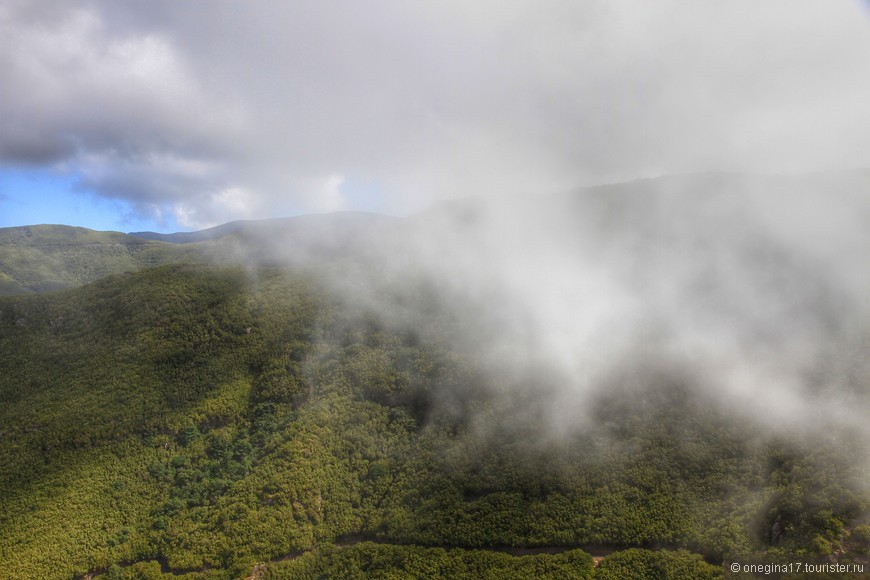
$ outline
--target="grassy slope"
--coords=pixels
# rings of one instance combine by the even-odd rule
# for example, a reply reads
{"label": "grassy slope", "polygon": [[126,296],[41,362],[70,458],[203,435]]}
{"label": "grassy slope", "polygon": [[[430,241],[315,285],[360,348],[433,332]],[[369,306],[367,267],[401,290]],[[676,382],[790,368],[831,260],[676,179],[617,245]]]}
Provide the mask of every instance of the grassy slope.
{"label": "grassy slope", "polygon": [[[164,571],[196,577],[241,577],[262,561],[261,573],[278,577],[318,577],[370,570],[475,570],[475,566],[557,569],[565,562],[547,554],[530,561],[467,550],[495,546],[609,546],[686,547],[713,559],[765,555],[767,527],[773,514],[784,513],[788,537],[780,553],[810,555],[838,549],[842,561],[858,557],[865,546],[844,541],[853,521],[867,509],[867,499],[847,484],[859,474],[849,460],[858,450],[811,441],[808,447],[750,436],[741,425],[695,404],[672,384],[645,398],[621,393],[596,408],[597,428],[552,448],[529,446],[536,436],[530,427],[495,425],[487,437],[434,403],[447,389],[462,388],[468,408],[492,407],[470,354],[451,352],[441,341],[421,341],[410,329],[433,323],[424,319],[409,320],[409,328],[392,328],[329,297],[313,277],[284,272],[169,266],[111,278],[65,292],[0,298],[0,567],[25,577],[66,578],[92,571],[154,578]],[[694,556],[676,552],[673,561],[641,552],[615,560],[610,569],[641,560],[653,568],[696,569],[715,575]],[[466,548],[449,554],[413,548],[359,545],[329,552],[329,544],[350,537],[391,543]]]}

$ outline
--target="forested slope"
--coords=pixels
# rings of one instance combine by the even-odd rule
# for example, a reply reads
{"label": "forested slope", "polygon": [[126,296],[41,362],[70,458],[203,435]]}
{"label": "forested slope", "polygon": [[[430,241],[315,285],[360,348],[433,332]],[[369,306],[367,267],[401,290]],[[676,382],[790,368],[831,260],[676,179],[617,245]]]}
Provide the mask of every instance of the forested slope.
{"label": "forested slope", "polygon": [[[177,264],[111,277],[68,291],[0,298],[0,568],[24,578],[141,577],[237,578],[253,574],[266,578],[356,577],[392,572],[450,577],[591,577],[590,551],[618,552],[602,561],[600,577],[616,577],[627,561],[650,571],[649,577],[719,577],[723,559],[818,558],[865,562],[870,539],[865,518],[868,510],[861,440],[836,432],[827,437],[788,437],[759,433],[701,400],[685,385],[692,378],[663,375],[639,388],[629,372],[589,406],[584,426],[557,438],[543,436],[529,417],[548,390],[505,391],[492,384],[474,350],[457,348],[453,333],[462,320],[430,304],[389,320],[333,291],[319,272],[283,269],[244,270]],[[411,305],[427,292],[411,281],[393,290],[395,301]],[[778,517],[784,532],[777,546],[771,546],[771,527]],[[533,547],[556,552],[523,557],[518,549]]]}

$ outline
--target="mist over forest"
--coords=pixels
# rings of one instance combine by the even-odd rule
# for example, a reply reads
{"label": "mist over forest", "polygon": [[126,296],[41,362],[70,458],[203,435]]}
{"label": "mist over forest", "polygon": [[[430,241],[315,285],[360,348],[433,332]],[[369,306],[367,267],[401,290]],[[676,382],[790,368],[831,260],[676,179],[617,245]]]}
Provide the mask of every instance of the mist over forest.
{"label": "mist over forest", "polygon": [[870,578],[870,169],[870,4],[863,2],[667,0],[343,2],[0,1],[0,578],[75,579],[585,578],[589,579]]}

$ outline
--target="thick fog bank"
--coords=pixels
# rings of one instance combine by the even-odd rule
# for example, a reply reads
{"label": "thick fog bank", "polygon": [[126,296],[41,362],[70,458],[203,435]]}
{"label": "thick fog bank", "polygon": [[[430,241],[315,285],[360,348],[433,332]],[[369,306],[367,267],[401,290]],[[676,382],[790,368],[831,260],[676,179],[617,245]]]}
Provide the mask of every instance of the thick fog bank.
{"label": "thick fog bank", "polygon": [[443,204],[406,219],[336,271],[336,286],[389,320],[407,319],[408,310],[423,308],[420,302],[396,301],[396,295],[384,289],[393,284],[421,284],[435,310],[450,317],[457,347],[474,354],[488,372],[490,388],[510,393],[541,392],[536,404],[546,413],[542,424],[560,431],[582,423],[591,403],[614,387],[621,375],[638,388],[673,373],[695,395],[757,423],[782,429],[831,425],[864,429],[870,371],[867,348],[870,343],[870,261],[870,176],[865,172],[795,177],[776,177],[712,174],[664,178],[591,188],[563,195],[515,197],[481,196]]}
{"label": "thick fog bank", "polygon": [[408,327],[427,338],[447,341],[452,349],[469,357],[481,370],[482,384],[446,386],[438,406],[463,406],[475,393],[457,393],[457,389],[481,389],[504,400],[486,408],[490,420],[515,421],[519,415],[533,422],[543,438],[584,427],[597,402],[612,393],[640,393],[672,382],[706,405],[781,434],[833,427],[869,436],[866,421],[870,383],[870,173],[857,171],[799,176],[757,176],[721,173],[659,178],[595,187],[558,195],[502,196],[497,192],[443,203],[404,219],[358,214],[317,216],[245,230],[215,241],[216,253],[252,264],[290,264],[323,272],[340,299],[390,325]]}

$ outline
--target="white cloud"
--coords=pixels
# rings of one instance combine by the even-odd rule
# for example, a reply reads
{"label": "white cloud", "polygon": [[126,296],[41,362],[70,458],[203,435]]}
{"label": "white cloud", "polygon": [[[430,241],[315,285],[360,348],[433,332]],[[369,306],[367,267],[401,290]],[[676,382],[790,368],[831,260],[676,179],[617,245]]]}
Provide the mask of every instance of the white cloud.
{"label": "white cloud", "polygon": [[[0,163],[65,164],[69,171],[90,173],[84,185],[103,196],[129,201],[138,207],[211,205],[211,192],[238,187],[250,192],[256,218],[278,211],[320,211],[360,207],[351,190],[329,176],[361,177],[382,184],[384,210],[394,213],[414,211],[441,197],[565,189],[580,184],[707,169],[784,171],[870,165],[870,75],[870,26],[860,4],[778,0],[760,4],[749,0],[648,3],[640,0],[414,4],[387,0],[361,5],[258,3],[254,5],[218,0],[207,7],[160,0],[137,4],[82,0],[63,4],[10,1],[0,14]],[[115,168],[96,180],[86,162],[97,154]],[[198,174],[185,165],[202,164]]]}
{"label": "white cloud", "polygon": [[339,175],[332,175],[327,178],[317,202],[313,205],[312,209],[317,209],[323,211],[338,211],[346,208],[347,202],[343,193],[341,187],[345,180],[343,176]]}
{"label": "white cloud", "polygon": [[256,197],[253,192],[237,187],[231,187],[212,194],[201,200],[196,205],[179,203],[173,206],[173,214],[177,223],[182,227],[194,230],[204,229],[232,221],[252,218],[255,214],[255,201]]}
{"label": "white cloud", "polygon": [[331,174],[324,178],[313,179],[302,186],[303,195],[302,202],[306,211],[320,213],[338,211],[347,209],[348,203],[341,186],[346,182],[344,176],[337,174]]}

